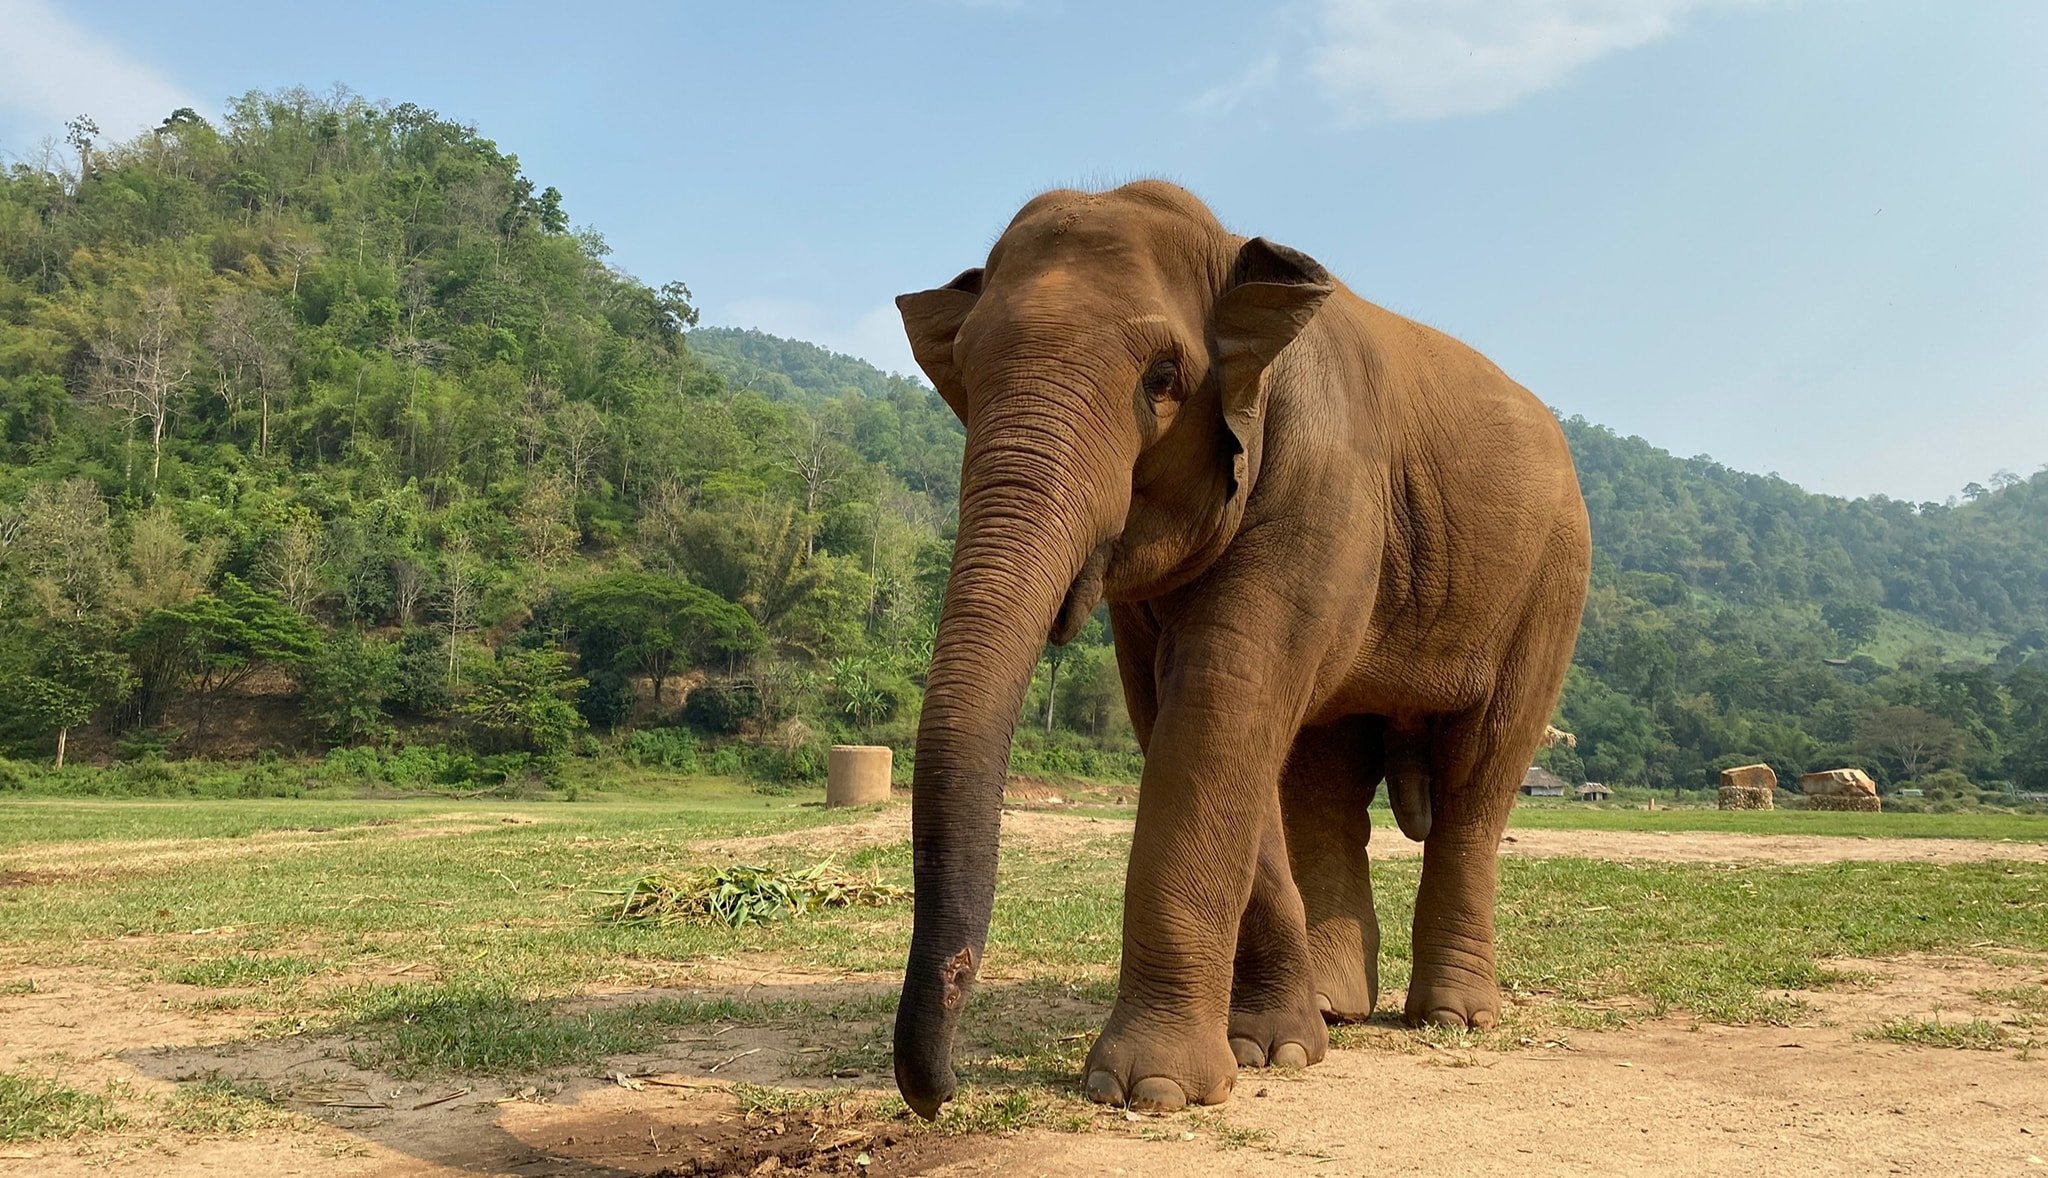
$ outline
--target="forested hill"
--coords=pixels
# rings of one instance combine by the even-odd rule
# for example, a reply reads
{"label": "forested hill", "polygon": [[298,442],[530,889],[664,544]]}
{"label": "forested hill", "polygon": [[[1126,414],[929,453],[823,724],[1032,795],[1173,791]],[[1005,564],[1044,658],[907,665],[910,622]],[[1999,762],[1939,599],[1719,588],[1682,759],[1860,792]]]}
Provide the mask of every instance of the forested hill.
{"label": "forested hill", "polygon": [[908,395],[930,395],[927,386],[904,376],[888,374],[862,360],[806,342],[782,338],[751,329],[701,326],[688,335],[689,348],[712,370],[722,375],[734,391],[757,391],[773,399],[795,401],[811,407],[838,400],[853,392],[870,399],[889,400]]}
{"label": "forested hill", "polygon": [[[570,225],[572,201],[477,131],[418,108],[291,92],[246,95],[216,124],[181,109],[134,142],[108,145],[77,123],[68,149],[0,172],[0,700],[0,752],[45,759],[67,738],[90,759],[338,749],[364,764],[455,765],[479,757],[516,765],[617,746],[680,768],[697,763],[779,779],[812,775],[833,738],[909,743],[949,553],[962,431],[928,388],[816,347],[750,332],[701,327],[682,283],[651,286],[610,266],[602,236]],[[1955,507],[1822,498],[1570,421],[1599,544],[1595,591],[1561,719],[1581,740],[1552,767],[1625,785],[1698,787],[1720,763],[1766,758],[1786,773],[1855,758],[1893,784],[1912,779],[1960,797],[2007,782],[2048,789],[2048,678],[2039,671],[2048,598],[2048,475],[1996,478]],[[1028,770],[1128,774],[1136,763],[1106,638],[1095,626],[1073,647],[1047,654],[1020,730],[1019,763]]]}
{"label": "forested hill", "polygon": [[1706,458],[1677,459],[1638,438],[1625,438],[1577,418],[1565,422],[1591,515],[1601,560],[1619,570],[1671,574],[1694,588],[1749,604],[1814,602],[1886,607],[1951,630],[2016,636],[2048,625],[2048,466],[2030,480],[2003,471],[1963,489],[1962,502],[1912,504],[1879,496],[1854,500],[1811,494],[1780,478],[1738,472]]}

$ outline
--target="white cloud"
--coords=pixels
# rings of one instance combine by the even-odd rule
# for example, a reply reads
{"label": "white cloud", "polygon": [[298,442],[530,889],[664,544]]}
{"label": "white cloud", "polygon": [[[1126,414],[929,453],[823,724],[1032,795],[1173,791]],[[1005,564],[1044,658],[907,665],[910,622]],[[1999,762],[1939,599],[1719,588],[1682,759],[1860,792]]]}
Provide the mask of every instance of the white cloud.
{"label": "white cloud", "polygon": [[1235,78],[1202,92],[1188,103],[1188,109],[1196,113],[1216,115],[1227,114],[1235,110],[1254,94],[1270,88],[1279,80],[1282,59],[1278,52],[1270,52],[1259,59]]}
{"label": "white cloud", "polygon": [[849,319],[811,302],[778,298],[750,298],[738,300],[723,308],[707,310],[705,318],[725,325],[752,328],[771,334],[804,341],[859,358],[887,372],[899,373],[924,379],[912,356],[898,310],[892,302],[883,302]]}
{"label": "white cloud", "polygon": [[133,58],[59,12],[45,0],[0,0],[0,109],[12,109],[56,132],[64,121],[82,114],[92,116],[107,139],[123,139],[155,125],[177,107],[199,107],[199,100],[152,67]]}
{"label": "white cloud", "polygon": [[1493,112],[1562,82],[1578,69],[1599,58],[1652,43],[1676,33],[1688,15],[1700,9],[1754,5],[1768,0],[1323,0],[1315,16],[1307,67],[1321,93],[1349,121],[1418,120]]}

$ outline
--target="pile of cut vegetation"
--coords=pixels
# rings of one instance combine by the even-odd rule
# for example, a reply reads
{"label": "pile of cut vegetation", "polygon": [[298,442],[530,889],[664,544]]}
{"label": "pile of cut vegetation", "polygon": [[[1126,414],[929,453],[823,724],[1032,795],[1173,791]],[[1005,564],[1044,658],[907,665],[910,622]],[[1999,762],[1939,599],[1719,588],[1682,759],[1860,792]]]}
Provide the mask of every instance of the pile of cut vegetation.
{"label": "pile of cut vegetation", "polygon": [[910,897],[910,889],[842,872],[829,860],[797,871],[745,865],[650,873],[629,884],[601,913],[602,918],[621,924],[721,924],[737,929],[830,908],[885,906]]}

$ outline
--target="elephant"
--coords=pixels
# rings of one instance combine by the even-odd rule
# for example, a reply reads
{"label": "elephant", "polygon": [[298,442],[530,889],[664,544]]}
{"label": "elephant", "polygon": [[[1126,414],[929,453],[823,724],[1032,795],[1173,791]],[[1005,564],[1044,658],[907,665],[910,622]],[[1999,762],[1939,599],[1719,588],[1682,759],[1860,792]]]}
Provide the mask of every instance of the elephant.
{"label": "elephant", "polygon": [[1026,202],[976,269],[897,301],[915,360],[966,427],[957,537],[916,736],[912,799],[914,923],[893,1038],[896,1081],[910,1108],[930,1119],[955,1092],[951,1039],[983,957],[993,904],[1002,798],[1014,726],[1043,643],[1069,641],[1105,600],[1128,710],[1145,757],[1127,873],[1117,999],[1083,1069],[1084,1090],[1098,1102],[1152,1110],[1226,1101],[1240,1066],[1313,1065],[1327,1052],[1327,1022],[1367,1017],[1376,1005],[1379,938],[1369,879],[1370,804],[1382,779],[1400,830],[1423,845],[1406,1020],[1484,1029],[1500,1012],[1493,943],[1497,851],[1519,783],[1546,730],[1573,650],[1589,577],[1591,536],[1576,473],[1558,422],[1540,401],[1459,340],[1361,300],[1304,252],[1228,232],[1204,203],[1177,185],[1150,179],[1103,191],[1051,190]]}

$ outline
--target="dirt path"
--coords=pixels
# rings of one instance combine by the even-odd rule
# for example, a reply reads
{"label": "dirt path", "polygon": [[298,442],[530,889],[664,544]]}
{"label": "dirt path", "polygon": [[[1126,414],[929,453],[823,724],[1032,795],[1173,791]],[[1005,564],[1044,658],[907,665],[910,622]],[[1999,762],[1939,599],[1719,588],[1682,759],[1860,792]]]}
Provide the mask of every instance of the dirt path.
{"label": "dirt path", "polygon": [[[1854,861],[1905,862],[1948,864],[2000,861],[2048,863],[2048,843],[1934,838],[1882,838],[1744,834],[1716,832],[1645,832],[1574,830],[1514,829],[1503,839],[1501,854],[1524,857],[1568,857],[1676,862],[1752,862],[1793,865]],[[1396,835],[1374,839],[1372,850],[1379,858],[1420,854],[1420,846]]]}
{"label": "dirt path", "polygon": [[[0,1068],[20,1066],[92,1092],[116,1084],[136,1117],[128,1128],[69,1141],[0,1145],[0,1175],[180,1178],[227,1174],[424,1178],[495,1175],[619,1178],[712,1174],[1354,1175],[1613,1174],[2048,1174],[2048,1066],[2039,1049],[1974,1051],[1908,1046],[1861,1036],[1890,1018],[1990,1019],[2042,1040],[2042,1016],[1992,1002],[1986,992],[2048,993],[2048,956],[2004,955],[2000,962],[1931,956],[1828,963],[1876,979],[1867,986],[1800,995],[1815,1011],[1808,1023],[1788,1028],[1704,1026],[1673,1018],[1502,1051],[1437,1050],[1392,1031],[1300,1074],[1245,1073],[1230,1106],[1176,1117],[1096,1116],[1082,1133],[940,1136],[873,1116],[887,1076],[797,1081],[808,1049],[784,1030],[743,1028],[612,1063],[627,1084],[578,1073],[529,1089],[442,1079],[406,1082],[351,1066],[344,1042],[286,1038],[213,1046],[249,1032],[253,1014],[194,1011],[188,987],[126,983],[90,970],[34,970],[33,987],[0,996]],[[1516,830],[1504,854],[1693,862],[2048,861],[2048,846],[2022,843],[1723,834]],[[812,974],[766,958],[705,963],[682,982],[760,998],[816,988],[838,997],[889,983]],[[233,1130],[189,1132],[162,1116],[194,1081],[215,1074],[272,1094],[282,1105]],[[700,852],[741,856],[789,845],[817,850],[897,843],[908,837],[908,807],[893,806],[847,824],[761,838],[706,840]],[[1005,814],[1005,841],[1042,848],[1122,841],[1130,822],[1021,809]],[[853,1084],[862,1090],[846,1100],[804,1110],[746,1111],[727,1081]],[[393,835],[444,838],[465,833],[439,816]],[[1416,846],[1386,830],[1374,851],[1385,857],[1415,854]],[[325,832],[279,832],[269,851]],[[178,857],[192,849],[175,844],[132,849]]]}
{"label": "dirt path", "polygon": [[[2000,861],[2048,863],[2048,843],[1936,838],[1884,838],[1696,832],[1647,832],[1516,828],[1502,840],[1502,855],[1535,858],[1561,857],[1672,862],[1751,862],[1790,865],[1861,861],[1949,864]],[[767,836],[714,839],[697,844],[704,853],[741,857],[773,849],[803,847],[836,852],[903,841],[909,838],[909,807],[897,804],[850,823]],[[1076,841],[1129,835],[1131,820],[1080,816],[1050,810],[1008,809],[1002,818],[1005,845],[1042,848],[1066,847]],[[1375,831],[1371,850],[1375,858],[1405,858],[1420,855],[1421,845],[1405,838],[1390,826]]]}
{"label": "dirt path", "polygon": [[[1877,1022],[1902,1016],[2015,1019],[1981,997],[1984,990],[2048,985],[2048,956],[2004,966],[1956,956],[1831,962],[1875,977],[1868,987],[1803,995],[1817,1010],[1811,1023],[1787,1028],[1694,1026],[1676,1018],[1501,1051],[1426,1050],[1407,1037],[1340,1051],[1306,1073],[1244,1073],[1232,1104],[1190,1115],[1134,1118],[1104,1111],[1083,1132],[941,1137],[871,1115],[879,1088],[810,1110],[748,1113],[684,1051],[616,1063],[634,1077],[628,1084],[571,1075],[546,1092],[436,1081],[406,1084],[346,1065],[334,1044],[285,1039],[223,1048],[193,1047],[230,1027],[176,1017],[160,995],[122,996],[81,983],[64,983],[0,1019],[0,1038],[35,1037],[43,1055],[91,1026],[100,1050],[67,1061],[73,1080],[117,1080],[167,1097],[175,1082],[215,1073],[281,1093],[290,1112],[243,1134],[190,1138],[159,1129],[0,1149],[0,1174],[185,1178],[224,1173],[442,1178],[470,1175],[568,1175],[586,1178],[699,1174],[836,1174],[1453,1175],[1524,1173],[1755,1175],[1761,1173],[1967,1175],[2041,1173],[2048,1155],[2048,1063],[2019,1051],[1971,1051],[1905,1046],[1858,1037]],[[788,1082],[776,1058],[772,1038],[740,1079]]]}

